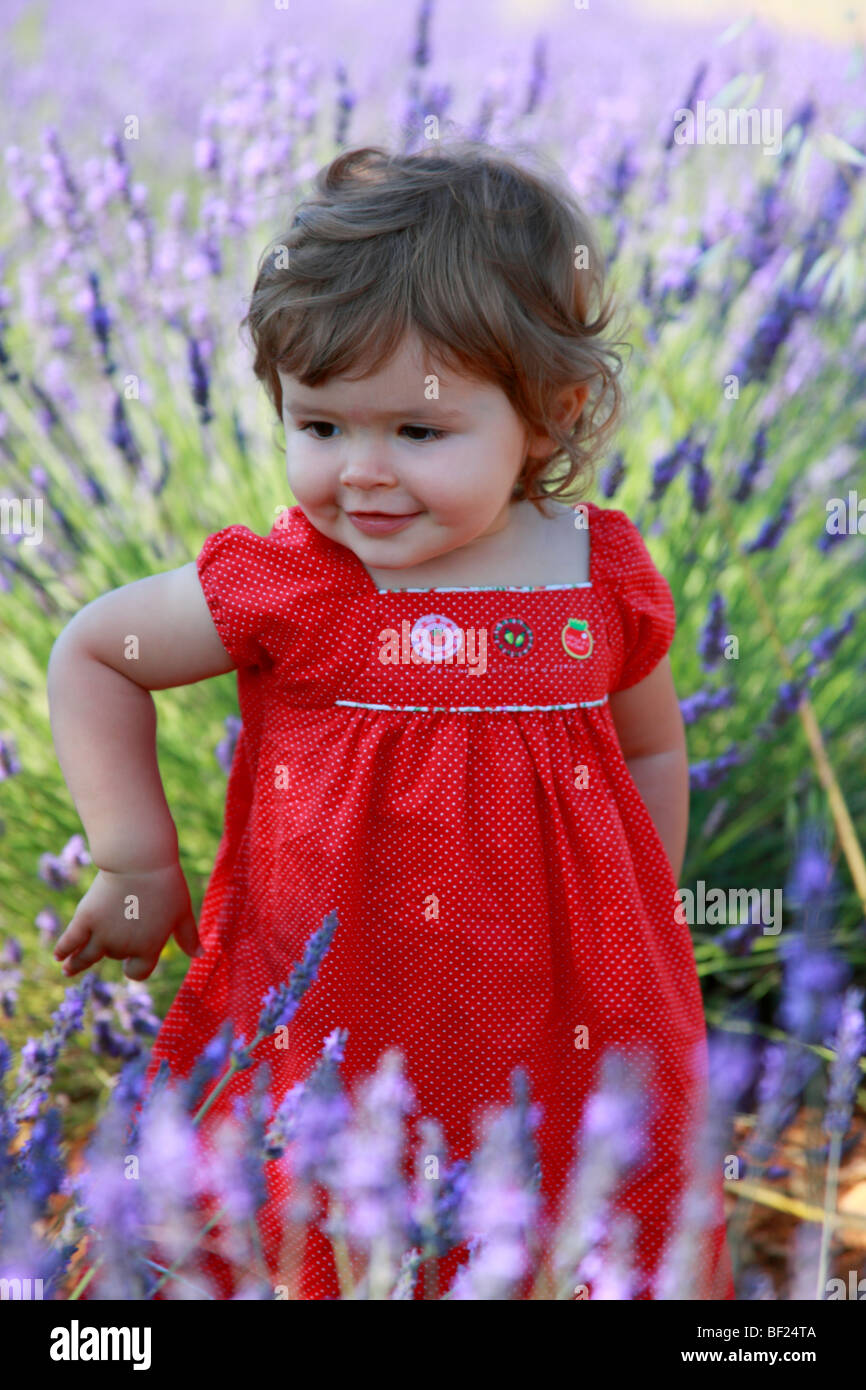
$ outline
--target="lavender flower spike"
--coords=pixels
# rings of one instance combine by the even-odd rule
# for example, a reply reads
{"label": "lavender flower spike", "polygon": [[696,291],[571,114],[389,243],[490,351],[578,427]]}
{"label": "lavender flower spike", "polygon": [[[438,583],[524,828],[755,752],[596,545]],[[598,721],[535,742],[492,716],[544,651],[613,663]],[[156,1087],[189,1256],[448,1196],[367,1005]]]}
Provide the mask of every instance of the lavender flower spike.
{"label": "lavender flower spike", "polygon": [[272,987],[263,998],[263,1006],[258,1025],[258,1034],[262,1037],[267,1037],[279,1027],[291,1021],[305,992],[317,977],[318,968],[330,944],[338,923],[336,911],[332,911],[325,918],[322,926],[309,939],[302,961],[296,965],[289,982],[276,988]]}
{"label": "lavender flower spike", "polygon": [[860,1073],[859,1062],[866,1053],[866,1024],[863,1013],[864,990],[850,988],[844,996],[836,1044],[836,1056],[831,1066],[827,1106],[824,1127],[829,1134],[844,1137],[850,1124],[854,1098]]}

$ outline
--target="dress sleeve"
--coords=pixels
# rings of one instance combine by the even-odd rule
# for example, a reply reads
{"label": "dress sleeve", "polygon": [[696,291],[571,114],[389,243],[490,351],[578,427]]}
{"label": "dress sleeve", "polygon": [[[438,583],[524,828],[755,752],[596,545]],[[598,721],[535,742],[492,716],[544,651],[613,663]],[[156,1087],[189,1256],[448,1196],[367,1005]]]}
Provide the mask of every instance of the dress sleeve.
{"label": "dress sleeve", "polygon": [[285,607],[289,588],[285,571],[285,556],[280,554],[273,539],[261,537],[244,525],[235,524],[207,537],[195,562],[200,584],[214,623],[224,646],[238,669],[269,664],[276,654],[273,649],[274,620]]}
{"label": "dress sleeve", "polygon": [[627,689],[648,676],[669,650],[676,630],[675,607],[668,582],[657,568],[637,527],[621,510],[604,508],[596,514],[602,520],[602,555],[599,567],[607,583],[615,609],[610,636],[613,658],[610,694]]}

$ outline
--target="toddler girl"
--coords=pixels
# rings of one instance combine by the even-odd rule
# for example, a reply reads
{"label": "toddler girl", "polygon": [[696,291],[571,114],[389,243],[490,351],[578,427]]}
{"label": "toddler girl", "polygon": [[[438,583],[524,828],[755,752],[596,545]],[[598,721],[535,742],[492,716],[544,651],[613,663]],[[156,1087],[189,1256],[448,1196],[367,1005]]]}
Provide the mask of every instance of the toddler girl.
{"label": "toddler girl", "polygon": [[[341,1075],[350,1093],[388,1047],[401,1049],[419,1115],[438,1119],[454,1160],[472,1153],[484,1111],[509,1101],[512,1070],[523,1067],[541,1114],[536,1136],[546,1214],[554,1220],[574,1155],[574,1135],[608,1047],[650,1063],[645,1158],[622,1192],[618,1209],[632,1213],[646,1299],[690,1176],[688,1143],[704,1104],[705,1030],[690,935],[674,914],[687,832],[688,772],[684,732],[667,655],[676,625],[670,590],[624,512],[576,500],[620,414],[619,354],[602,336],[611,319],[598,243],[578,204],[556,175],[468,142],[446,151],[394,156],[373,148],[344,152],[323,170],[288,231],[262,257],[247,317],[259,377],[285,427],[290,507],[281,506],[266,537],[236,522],[207,538],[195,562],[108,593],[80,612],[57,641],[48,674],[55,745],[100,871],[56,949],[70,975],[111,956],[136,980],[150,975],[171,932],[194,959],[154,1044],[149,1080],[163,1058],[180,1077],[226,1022],[250,1041],[267,991],[288,980],[312,933],[336,910],[337,933],[280,1049],[267,1037],[253,1055],[271,1066],[273,1104],[308,1076],[333,1028],[349,1031]],[[197,931],[155,762],[152,691],[205,679],[236,668],[242,724],[229,776],[224,830]],[[299,1257],[299,1297],[338,1297],[333,1251],[317,1220],[310,1220]],[[733,1298],[724,1234],[720,1180],[695,1297]],[[267,1267],[280,1282],[286,1174],[271,1162],[260,1228]],[[202,1135],[250,1088],[254,1070],[240,1071],[207,1114]],[[468,1252],[462,1246],[437,1262],[440,1297]],[[133,892],[147,905],[138,922],[126,922],[121,903]],[[224,1297],[236,1287],[231,1270],[214,1258]],[[138,636],[137,660],[125,659],[126,635]]]}

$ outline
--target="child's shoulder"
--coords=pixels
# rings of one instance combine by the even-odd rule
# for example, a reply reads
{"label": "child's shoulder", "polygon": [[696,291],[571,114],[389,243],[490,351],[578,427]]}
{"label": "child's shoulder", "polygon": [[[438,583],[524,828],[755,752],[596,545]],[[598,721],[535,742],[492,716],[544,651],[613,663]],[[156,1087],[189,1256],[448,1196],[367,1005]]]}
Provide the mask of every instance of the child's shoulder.
{"label": "child's shoulder", "polygon": [[319,594],[360,587],[361,579],[346,562],[344,548],[335,544],[314,528],[298,505],[280,509],[267,535],[260,534],[244,523],[233,523],[207,537],[197,560],[200,577],[210,572],[218,573],[240,588],[263,595],[269,591],[285,597],[289,592]]}

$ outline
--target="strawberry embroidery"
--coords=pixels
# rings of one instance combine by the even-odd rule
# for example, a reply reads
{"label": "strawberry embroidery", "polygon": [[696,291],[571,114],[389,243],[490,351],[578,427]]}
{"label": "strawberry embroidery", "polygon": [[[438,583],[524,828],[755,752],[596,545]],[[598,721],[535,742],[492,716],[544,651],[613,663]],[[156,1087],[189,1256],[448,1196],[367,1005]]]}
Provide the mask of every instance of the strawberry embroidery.
{"label": "strawberry embroidery", "polygon": [[522,620],[514,618],[504,618],[498,622],[494,630],[494,639],[499,649],[511,656],[524,654],[529,651],[533,643],[533,634],[527,623]]}
{"label": "strawberry embroidery", "polygon": [[587,621],[576,618],[569,618],[561,634],[562,644],[567,654],[578,659],[586,658],[591,654],[593,646],[593,639]]}

